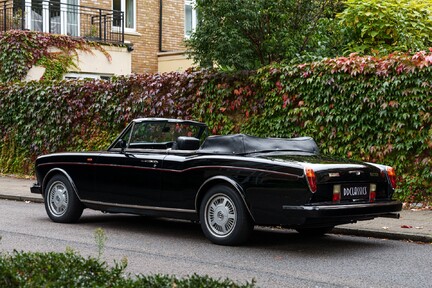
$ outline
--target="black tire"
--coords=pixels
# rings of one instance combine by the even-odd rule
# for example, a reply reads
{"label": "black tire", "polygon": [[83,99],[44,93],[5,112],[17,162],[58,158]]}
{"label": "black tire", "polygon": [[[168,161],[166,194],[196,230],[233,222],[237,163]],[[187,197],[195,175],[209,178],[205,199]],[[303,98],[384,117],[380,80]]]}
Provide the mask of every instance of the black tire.
{"label": "black tire", "polygon": [[48,215],[51,220],[55,222],[64,223],[74,223],[78,221],[82,214],[84,207],[76,195],[69,180],[63,175],[54,175],[48,182],[45,189],[44,198],[45,208]]}
{"label": "black tire", "polygon": [[296,231],[302,235],[308,237],[320,237],[325,235],[326,234],[331,232],[334,227],[335,226],[326,226],[328,227],[324,227],[306,228],[297,228]]}
{"label": "black tire", "polygon": [[208,239],[215,244],[224,245],[237,245],[245,242],[252,233],[254,224],[250,216],[240,195],[228,186],[222,185],[218,185],[213,187],[207,192],[202,200],[200,207],[200,221],[203,232]]}

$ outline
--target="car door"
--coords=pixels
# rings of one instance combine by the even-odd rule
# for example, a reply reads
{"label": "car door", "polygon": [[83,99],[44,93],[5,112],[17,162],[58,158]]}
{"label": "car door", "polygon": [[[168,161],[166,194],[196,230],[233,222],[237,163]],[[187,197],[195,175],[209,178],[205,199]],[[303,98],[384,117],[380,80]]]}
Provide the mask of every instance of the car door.
{"label": "car door", "polygon": [[161,169],[163,158],[167,155],[156,153],[151,153],[127,152],[123,153],[109,152],[100,154],[94,161],[95,170],[94,175],[94,190],[89,200],[114,204],[120,206],[142,208],[159,206],[161,187]]}
{"label": "car door", "polygon": [[161,202],[164,207],[185,210],[195,210],[195,198],[200,186],[201,186],[208,175],[205,174],[212,172],[207,169],[198,167],[203,164],[198,160],[196,161],[192,160],[198,157],[195,153],[188,154],[169,154],[164,160],[163,164],[164,172],[162,175],[162,185]]}

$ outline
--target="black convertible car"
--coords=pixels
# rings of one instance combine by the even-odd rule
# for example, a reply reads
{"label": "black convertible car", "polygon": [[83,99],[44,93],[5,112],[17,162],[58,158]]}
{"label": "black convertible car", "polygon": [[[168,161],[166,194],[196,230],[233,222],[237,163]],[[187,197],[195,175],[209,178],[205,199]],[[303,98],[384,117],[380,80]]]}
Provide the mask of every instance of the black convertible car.
{"label": "black convertible car", "polygon": [[42,194],[48,216],[55,222],[77,222],[85,207],[112,213],[125,213],[187,219],[199,221],[206,237],[216,244],[233,245],[247,241],[255,225],[279,226],[296,229],[300,233],[319,235],[329,232],[334,226],[379,217],[397,217],[403,204],[391,199],[396,185],[395,171],[389,166],[329,158],[320,155],[319,150],[313,139],[306,137],[287,139],[254,137],[241,134],[222,136],[211,136],[205,124],[197,122],[172,119],[142,118],[130,123],[106,151],[74,153],[59,153],[41,156],[36,161],[36,182],[30,192]]}

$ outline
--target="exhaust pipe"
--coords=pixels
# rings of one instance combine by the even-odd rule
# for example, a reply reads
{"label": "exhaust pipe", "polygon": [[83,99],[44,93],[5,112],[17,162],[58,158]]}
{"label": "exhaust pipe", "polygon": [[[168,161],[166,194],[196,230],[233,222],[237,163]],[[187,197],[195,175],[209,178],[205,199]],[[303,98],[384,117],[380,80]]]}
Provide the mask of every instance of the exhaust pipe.
{"label": "exhaust pipe", "polygon": [[400,217],[400,213],[386,213],[388,214],[383,214],[378,216],[378,217],[387,218],[399,219]]}

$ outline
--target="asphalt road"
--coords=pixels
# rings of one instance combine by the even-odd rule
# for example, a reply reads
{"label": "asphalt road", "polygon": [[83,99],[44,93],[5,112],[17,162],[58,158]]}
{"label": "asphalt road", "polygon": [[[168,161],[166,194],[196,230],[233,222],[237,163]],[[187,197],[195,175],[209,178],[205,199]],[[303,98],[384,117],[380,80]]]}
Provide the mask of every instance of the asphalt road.
{"label": "asphalt road", "polygon": [[259,287],[432,287],[432,245],[406,242],[337,235],[332,235],[319,239],[306,239],[299,236],[296,232],[287,230],[255,229],[252,241],[241,247],[227,247],[211,244],[203,235],[198,224],[188,222],[147,218],[127,215],[108,215],[86,209],[79,224],[59,224],[51,222],[45,213],[43,204],[0,200],[0,251],[22,250],[27,251],[55,251],[62,252],[70,247],[85,256],[97,256],[98,250],[94,235],[96,228],[102,228],[108,237],[103,254],[103,259],[110,263],[126,257],[128,261],[127,273],[154,274],[158,273],[182,276],[193,274],[209,275],[215,278],[228,278],[242,282],[256,280]]}

